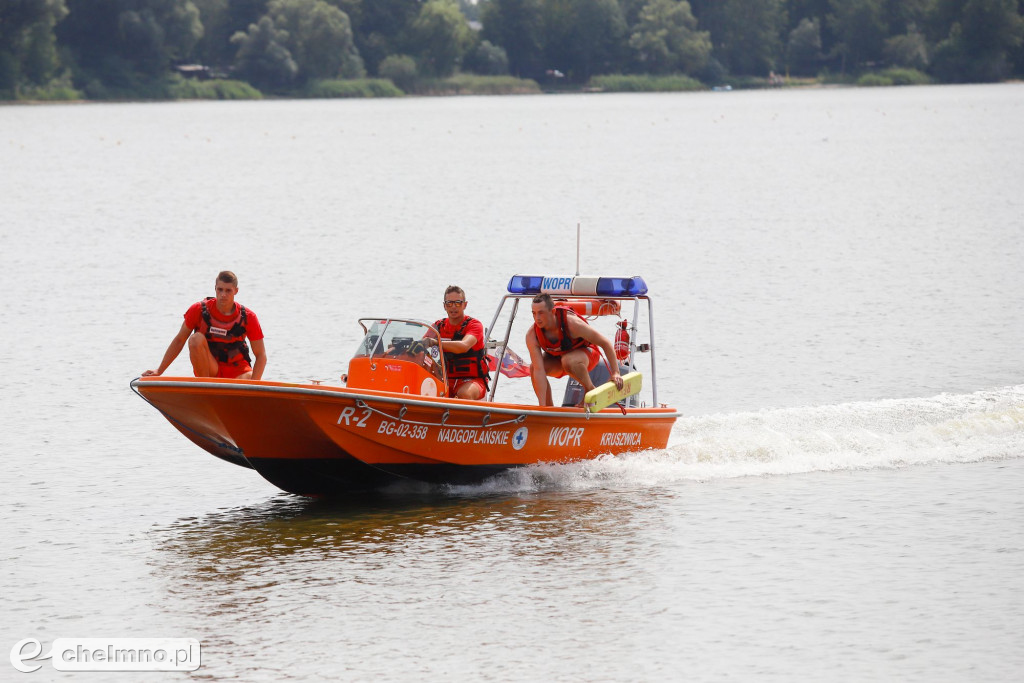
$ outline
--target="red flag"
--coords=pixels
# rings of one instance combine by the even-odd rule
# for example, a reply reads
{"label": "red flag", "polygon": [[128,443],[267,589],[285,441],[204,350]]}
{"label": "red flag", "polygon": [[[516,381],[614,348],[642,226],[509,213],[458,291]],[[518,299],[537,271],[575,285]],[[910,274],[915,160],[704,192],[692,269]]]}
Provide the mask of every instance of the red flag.
{"label": "red flag", "polygon": [[511,378],[530,377],[530,365],[526,363],[519,355],[510,349],[506,348],[499,368],[497,360],[492,354],[487,356],[488,367],[490,371],[498,370],[504,375]]}

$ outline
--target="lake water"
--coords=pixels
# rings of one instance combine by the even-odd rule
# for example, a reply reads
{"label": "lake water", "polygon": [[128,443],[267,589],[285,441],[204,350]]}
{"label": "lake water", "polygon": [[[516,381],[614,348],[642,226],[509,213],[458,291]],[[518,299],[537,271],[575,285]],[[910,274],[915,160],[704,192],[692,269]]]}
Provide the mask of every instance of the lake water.
{"label": "lake water", "polygon": [[[0,537],[0,647],[34,637],[46,652],[56,638],[190,637],[202,643],[202,668],[164,677],[254,681],[377,680],[653,680],[1008,681],[1024,667],[1024,84],[988,86],[800,90],[686,94],[0,107],[0,286],[3,318]],[[444,287],[455,282],[468,291],[469,313],[488,320],[511,273],[574,273],[577,223],[582,227],[581,272],[644,275],[655,299],[660,399],[683,412],[667,449],[562,466],[529,467],[470,488],[403,487],[347,501],[317,502],[281,493],[250,471],[219,461],[192,445],[127,388],[130,380],[158,363],[188,304],[210,293],[218,270],[233,269],[241,279],[238,300],[257,311],[267,336],[268,380],[337,379],[360,338],[356,318],[383,313],[437,319]],[[20,674],[4,660],[0,680],[106,679],[110,674],[61,674],[46,660],[35,674]],[[181,357],[167,374],[189,372]]]}

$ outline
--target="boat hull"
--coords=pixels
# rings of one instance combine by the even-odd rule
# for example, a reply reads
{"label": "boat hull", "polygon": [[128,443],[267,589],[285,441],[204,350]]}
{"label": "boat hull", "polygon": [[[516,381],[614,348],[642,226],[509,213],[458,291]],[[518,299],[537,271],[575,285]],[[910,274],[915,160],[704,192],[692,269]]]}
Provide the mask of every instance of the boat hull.
{"label": "boat hull", "polygon": [[201,448],[220,458],[241,466],[254,469],[263,477],[282,490],[303,495],[335,495],[348,492],[374,490],[395,481],[396,477],[374,468],[353,457],[323,435],[308,417],[303,396],[294,392],[271,390],[291,386],[246,380],[175,378],[145,378],[133,381],[132,386],[142,397],[159,411],[183,434]]}
{"label": "boat hull", "polygon": [[400,394],[381,391],[240,380],[177,378],[148,378],[135,380],[131,385],[195,443],[217,456],[252,468],[283,490],[308,495],[331,495],[383,487],[398,480],[411,479],[432,483],[475,483],[504,470],[544,462],[558,463],[666,446],[677,412],[668,408],[635,408],[623,413],[616,407],[592,415],[575,408],[553,408]]}

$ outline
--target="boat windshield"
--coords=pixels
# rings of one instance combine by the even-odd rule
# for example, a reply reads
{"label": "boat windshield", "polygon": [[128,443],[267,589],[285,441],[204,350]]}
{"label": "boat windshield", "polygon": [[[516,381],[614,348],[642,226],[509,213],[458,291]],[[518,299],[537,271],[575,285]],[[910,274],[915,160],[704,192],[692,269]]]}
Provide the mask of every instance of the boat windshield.
{"label": "boat windshield", "polygon": [[385,319],[363,319],[359,321],[366,332],[353,357],[394,358],[415,363],[443,381],[443,372],[439,351],[436,345],[429,346],[422,341],[428,337],[436,339],[436,331],[426,323],[409,320]]}

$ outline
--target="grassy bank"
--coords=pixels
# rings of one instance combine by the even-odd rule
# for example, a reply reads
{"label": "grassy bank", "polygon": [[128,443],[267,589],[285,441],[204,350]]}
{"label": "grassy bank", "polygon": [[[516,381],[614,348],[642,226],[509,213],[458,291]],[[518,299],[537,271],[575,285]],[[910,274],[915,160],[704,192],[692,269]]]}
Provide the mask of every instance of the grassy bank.
{"label": "grassy bank", "polygon": [[471,74],[461,74],[443,79],[419,79],[409,86],[409,93],[419,95],[493,95],[536,94],[541,92],[539,85],[534,80],[517,78],[510,76],[482,76]]}
{"label": "grassy bank", "polygon": [[593,77],[588,82],[586,90],[594,92],[678,92],[705,90],[709,87],[695,79],[682,75],[655,76],[651,75],[602,75]]}
{"label": "grassy bank", "polygon": [[931,78],[922,72],[914,69],[902,69],[895,68],[861,75],[856,82],[857,86],[890,86],[913,85],[923,85],[931,83]]}
{"label": "grassy bank", "polygon": [[238,100],[261,99],[262,93],[244,81],[215,79],[202,81],[189,79],[179,79],[168,86],[168,99],[181,100]]}
{"label": "grassy bank", "polygon": [[[345,80],[339,79],[313,81],[300,90],[266,94],[275,98],[321,99],[328,98],[393,98],[407,95],[430,96],[539,94],[543,91],[536,81],[508,76],[481,76],[473,74],[459,74],[443,79],[413,79],[399,88],[389,79],[374,78]],[[0,90],[0,99],[15,102],[37,102],[126,100],[143,101],[168,100],[253,100],[265,98],[265,94],[244,81],[224,79],[198,80],[173,75],[163,80],[150,83],[143,89],[113,89],[90,83],[82,91],[73,87],[69,78],[56,80],[47,86],[25,90],[16,94]],[[763,77],[743,76],[725,78],[721,86],[727,89],[791,88],[837,85],[868,87],[930,84],[934,81],[923,72],[913,69],[892,68],[860,74],[835,74],[823,73],[816,77],[787,77],[775,82]],[[611,74],[592,77],[584,86],[563,84],[545,86],[545,91],[561,93],[602,92],[686,92],[708,90],[708,85],[685,75],[660,76]]]}
{"label": "grassy bank", "polygon": [[357,79],[355,80],[327,80],[315,81],[309,85],[303,93],[303,97],[316,98],[375,98],[400,97],[405,94],[388,79]]}

